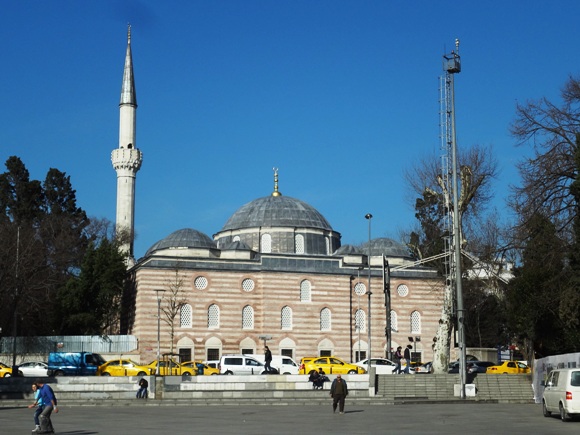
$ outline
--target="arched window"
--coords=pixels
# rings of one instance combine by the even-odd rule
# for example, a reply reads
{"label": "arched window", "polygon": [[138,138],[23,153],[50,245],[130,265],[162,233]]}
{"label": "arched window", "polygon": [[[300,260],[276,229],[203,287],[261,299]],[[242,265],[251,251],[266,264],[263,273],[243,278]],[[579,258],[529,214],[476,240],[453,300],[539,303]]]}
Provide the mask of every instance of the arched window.
{"label": "arched window", "polygon": [[292,328],[292,310],[289,306],[284,306],[281,311],[281,329],[284,330],[291,330]]}
{"label": "arched window", "polygon": [[357,282],[354,287],[354,290],[357,295],[357,296],[361,296],[365,294],[366,292],[366,286],[365,284],[361,282]]}
{"label": "arched window", "polygon": [[357,332],[361,332],[366,331],[366,314],[362,309],[358,309],[355,314],[355,327]]}
{"label": "arched window", "polygon": [[390,313],[391,319],[391,330],[394,332],[398,332],[398,320],[397,313],[393,310],[392,309]]}
{"label": "arched window", "polygon": [[254,327],[254,311],[252,307],[248,305],[243,308],[242,315],[242,329],[253,329]]}
{"label": "arched window", "polygon": [[311,285],[309,281],[307,280],[303,280],[300,285],[300,301],[303,302],[310,302],[311,300]]}
{"label": "arched window", "polygon": [[414,310],[411,314],[410,319],[410,327],[411,333],[415,333],[417,334],[421,333],[421,316],[419,312]]}
{"label": "arched window", "polygon": [[192,326],[192,309],[191,305],[187,304],[185,304],[181,306],[180,311],[180,327],[185,328],[191,328]]}
{"label": "arched window", "polygon": [[263,234],[261,237],[261,252],[264,253],[271,253],[272,251],[272,242],[271,235],[269,234]]}
{"label": "arched window", "polygon": [[304,241],[304,236],[300,234],[296,234],[295,237],[295,253],[298,254],[304,254],[305,250]]}
{"label": "arched window", "polygon": [[217,305],[213,304],[209,306],[208,311],[208,328],[210,329],[214,329],[219,328],[220,319],[220,315],[219,308]]}
{"label": "arched window", "polygon": [[234,242],[238,242],[240,241],[240,237],[241,236],[237,235],[233,237],[232,241]]}
{"label": "arched window", "polygon": [[323,308],[320,313],[320,330],[323,331],[330,331],[331,329],[331,313],[330,309],[326,308]]}

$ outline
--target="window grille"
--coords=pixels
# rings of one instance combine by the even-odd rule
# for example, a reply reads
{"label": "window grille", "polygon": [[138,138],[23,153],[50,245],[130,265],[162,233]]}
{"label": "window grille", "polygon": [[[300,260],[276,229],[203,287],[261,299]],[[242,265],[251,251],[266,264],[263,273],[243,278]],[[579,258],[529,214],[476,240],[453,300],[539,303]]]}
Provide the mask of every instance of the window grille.
{"label": "window grille", "polygon": [[195,278],[194,283],[195,288],[199,290],[202,290],[206,288],[208,284],[208,281],[206,277],[200,276]]}
{"label": "window grille", "polygon": [[185,328],[191,328],[192,326],[192,309],[191,305],[187,304],[184,305],[180,307],[180,327]]}
{"label": "window grille", "polygon": [[402,284],[397,287],[397,291],[399,296],[404,297],[408,295],[409,291],[409,290],[407,286],[408,285]]}
{"label": "window grille", "polygon": [[242,283],[242,288],[244,291],[249,292],[253,291],[253,290],[255,286],[254,281],[251,279],[244,279]]}
{"label": "window grille", "polygon": [[366,314],[362,309],[358,309],[355,314],[355,326],[357,331],[360,332],[366,331]]}
{"label": "window grille", "polygon": [[304,236],[300,234],[296,234],[298,235],[295,235],[295,253],[298,254],[304,254],[305,251],[304,246]]}
{"label": "window grille", "polygon": [[395,332],[399,331],[398,330],[398,320],[397,313],[393,310],[392,309],[390,313],[391,319],[391,330]]}
{"label": "window grille", "polygon": [[311,285],[309,281],[307,280],[303,280],[300,285],[300,301],[303,302],[310,302],[311,300]]}
{"label": "window grille", "polygon": [[320,330],[323,331],[330,331],[331,329],[331,313],[330,309],[326,308],[323,308],[320,313]]}
{"label": "window grille", "polygon": [[271,253],[272,251],[272,244],[271,235],[269,234],[263,234],[261,238],[261,252],[266,253]]}
{"label": "window grille", "polygon": [[242,315],[242,329],[253,329],[254,327],[254,311],[252,307],[248,305],[243,308]]}
{"label": "window grille", "polygon": [[282,308],[281,313],[281,329],[286,330],[291,330],[292,328],[292,310],[290,307],[286,306]]}
{"label": "window grille", "polygon": [[421,316],[419,312],[414,310],[411,314],[410,318],[411,328],[411,333],[417,334],[421,333]]}
{"label": "window grille", "polygon": [[217,305],[213,304],[208,308],[208,328],[212,329],[219,328],[220,318],[219,308]]}
{"label": "window grille", "polygon": [[354,289],[355,293],[359,296],[361,296],[365,294],[366,292],[366,287],[364,283],[360,282],[359,282],[355,285]]}

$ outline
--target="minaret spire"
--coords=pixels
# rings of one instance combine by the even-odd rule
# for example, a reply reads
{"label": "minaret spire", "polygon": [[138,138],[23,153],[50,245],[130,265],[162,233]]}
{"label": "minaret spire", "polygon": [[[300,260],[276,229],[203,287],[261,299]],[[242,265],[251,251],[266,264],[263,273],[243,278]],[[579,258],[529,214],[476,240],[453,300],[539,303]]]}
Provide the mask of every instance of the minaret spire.
{"label": "minaret spire", "polygon": [[121,249],[127,254],[127,262],[130,267],[134,262],[134,254],[133,249],[134,233],[135,190],[136,174],[142,165],[142,152],[136,148],[136,116],[137,104],[134,79],[131,46],[131,26],[128,24],[127,45],[119,109],[120,113],[119,134],[119,147],[113,151],[111,157],[113,166],[117,173],[117,194],[116,227],[117,234],[121,242]]}

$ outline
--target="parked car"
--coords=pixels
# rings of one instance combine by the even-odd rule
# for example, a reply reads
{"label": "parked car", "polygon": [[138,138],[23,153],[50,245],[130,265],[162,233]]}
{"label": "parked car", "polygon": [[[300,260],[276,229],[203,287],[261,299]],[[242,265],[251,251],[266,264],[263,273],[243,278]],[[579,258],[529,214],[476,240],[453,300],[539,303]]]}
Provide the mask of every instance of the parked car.
{"label": "parked car", "polygon": [[[375,369],[376,374],[392,374],[398,364],[390,360],[383,358],[371,358],[371,364]],[[368,359],[364,359],[354,364],[362,368],[368,372]],[[415,369],[411,367],[410,369],[410,373],[414,373]],[[403,370],[407,365],[402,365],[401,369]]]}
{"label": "parked car", "polygon": [[[271,367],[276,369],[279,373],[284,374],[299,374],[299,366],[291,357],[280,355],[272,355]],[[265,363],[265,355],[252,355],[254,358],[263,363]]]}
{"label": "parked car", "polygon": [[[223,355],[220,359],[219,368],[221,374],[233,375],[268,374],[264,369],[264,364],[259,361],[250,355],[236,354],[238,355]],[[274,373],[278,373],[277,369],[273,369]]]}
{"label": "parked car", "polygon": [[517,361],[505,361],[500,364],[487,367],[486,372],[488,374],[526,374],[531,372],[531,369],[525,364],[521,362]]}
{"label": "parked car", "polygon": [[48,364],[44,362],[25,362],[19,365],[19,370],[23,376],[28,377],[48,377]]}
{"label": "parked car", "polygon": [[323,357],[319,357],[305,362],[301,365],[300,374],[310,374],[315,371],[323,370],[325,374],[363,374],[367,371],[362,367],[353,364],[347,363],[337,357],[331,356],[325,356]]}
{"label": "parked car", "polygon": [[164,359],[162,360],[155,360],[150,363],[146,367],[153,369],[153,374],[159,374],[163,376],[182,376],[189,377],[196,374],[198,372],[190,367],[184,367],[172,359]]}
{"label": "parked car", "polygon": [[62,376],[66,375],[71,376],[78,376],[95,375],[99,366],[106,362],[100,354],[88,352],[54,352],[49,354],[48,363],[48,376]]}
{"label": "parked car", "polygon": [[429,362],[422,364],[415,367],[415,374],[432,374],[433,372],[433,364],[432,362]]}
{"label": "parked car", "polygon": [[149,367],[138,364],[129,359],[119,359],[108,361],[99,367],[96,374],[102,376],[146,376],[155,374],[155,370]]}
{"label": "parked car", "polygon": [[[12,368],[2,363],[0,363],[0,377],[8,377],[12,376]],[[22,376],[22,373],[19,369],[19,375]]]}
{"label": "parked car", "polygon": [[580,369],[554,369],[549,373],[546,381],[542,381],[542,385],[544,389],[542,397],[543,415],[548,418],[554,412],[558,412],[562,421],[567,421],[576,416],[580,416]]}
{"label": "parked car", "polygon": [[220,370],[218,369],[219,361],[220,360],[206,360],[208,361],[204,361],[204,365],[205,364],[211,368],[214,368]]}
{"label": "parked car", "polygon": [[[220,374],[219,369],[211,367],[203,362],[199,360],[190,361],[181,363],[181,367],[187,367],[192,368],[193,372],[195,372],[199,375],[215,375]],[[200,368],[202,372],[200,374]]]}
{"label": "parked car", "polygon": [[473,361],[469,362],[475,370],[473,371],[476,373],[485,373],[487,372],[487,368],[496,365],[496,363],[489,361]]}

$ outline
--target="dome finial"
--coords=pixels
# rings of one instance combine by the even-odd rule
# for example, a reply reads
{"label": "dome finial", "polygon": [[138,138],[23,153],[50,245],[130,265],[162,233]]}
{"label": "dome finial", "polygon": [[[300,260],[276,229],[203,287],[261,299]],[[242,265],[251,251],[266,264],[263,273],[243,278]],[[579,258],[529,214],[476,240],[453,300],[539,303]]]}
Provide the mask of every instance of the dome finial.
{"label": "dome finial", "polygon": [[276,197],[278,196],[282,196],[281,192],[278,191],[278,168],[274,167],[273,169],[274,173],[274,191],[272,194],[272,196]]}

